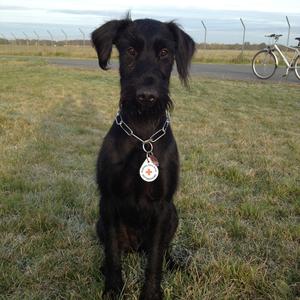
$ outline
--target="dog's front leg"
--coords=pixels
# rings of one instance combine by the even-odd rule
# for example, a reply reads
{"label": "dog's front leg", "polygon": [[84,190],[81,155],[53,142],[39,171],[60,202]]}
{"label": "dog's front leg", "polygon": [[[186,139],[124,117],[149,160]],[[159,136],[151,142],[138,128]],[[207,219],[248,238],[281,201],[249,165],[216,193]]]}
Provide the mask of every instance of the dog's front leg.
{"label": "dog's front leg", "polygon": [[163,299],[163,292],[161,288],[162,270],[163,260],[166,252],[177,228],[178,222],[177,214],[175,208],[171,202],[165,206],[158,215],[153,222],[154,228],[153,226],[151,246],[148,250],[148,260],[146,269],[145,274],[145,282],[140,296],[140,300],[159,300]]}
{"label": "dog's front leg", "polygon": [[107,217],[107,214],[103,223],[104,235],[103,239],[105,251],[105,259],[103,267],[103,271],[105,278],[105,287],[103,295],[111,299],[117,299],[122,290],[124,284],[123,283],[121,272],[121,249],[120,251],[117,235],[117,230],[114,216],[110,214]]}

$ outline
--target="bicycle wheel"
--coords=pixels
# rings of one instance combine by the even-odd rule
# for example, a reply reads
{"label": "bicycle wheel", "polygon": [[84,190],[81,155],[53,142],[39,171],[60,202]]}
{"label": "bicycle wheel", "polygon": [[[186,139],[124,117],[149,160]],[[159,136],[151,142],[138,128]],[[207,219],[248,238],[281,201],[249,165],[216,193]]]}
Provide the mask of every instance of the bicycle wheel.
{"label": "bicycle wheel", "polygon": [[271,77],[274,73],[275,72],[277,67],[275,55],[273,53],[266,49],[264,49],[255,54],[252,61],[252,69],[254,73],[258,78],[263,79],[267,79]]}
{"label": "bicycle wheel", "polygon": [[298,56],[295,61],[294,68],[295,73],[297,78],[300,80],[300,56]]}

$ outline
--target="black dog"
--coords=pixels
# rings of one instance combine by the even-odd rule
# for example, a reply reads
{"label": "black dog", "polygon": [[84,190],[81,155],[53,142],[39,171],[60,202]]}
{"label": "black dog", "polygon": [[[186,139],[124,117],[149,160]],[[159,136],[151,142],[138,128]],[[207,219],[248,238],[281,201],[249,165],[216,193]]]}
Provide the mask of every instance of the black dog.
{"label": "black dog", "polygon": [[123,20],[114,20],[106,23],[92,33],[92,42],[97,52],[100,67],[106,71],[113,43],[119,51],[121,86],[121,94],[118,114],[104,141],[98,157],[97,170],[97,182],[101,193],[100,208],[100,218],[97,224],[97,233],[105,249],[105,261],[102,268],[105,279],[104,295],[115,298],[123,287],[121,271],[121,252],[134,250],[146,253],[148,260],[145,275],[145,282],[139,299],[163,299],[161,285],[163,259],[165,255],[169,265],[173,262],[167,250],[178,225],[177,212],[172,200],[178,181],[179,163],[176,143],[169,124],[168,110],[173,106],[169,94],[169,79],[175,59],[180,80],[186,85],[188,78],[188,70],[195,47],[194,41],[173,22],[165,23],[150,19],[132,20],[127,18]]}

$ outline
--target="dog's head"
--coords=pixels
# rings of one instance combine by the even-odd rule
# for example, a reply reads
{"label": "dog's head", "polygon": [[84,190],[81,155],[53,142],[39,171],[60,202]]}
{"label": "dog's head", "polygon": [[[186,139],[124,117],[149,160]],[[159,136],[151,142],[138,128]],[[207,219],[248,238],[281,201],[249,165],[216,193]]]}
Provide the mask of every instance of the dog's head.
{"label": "dog's head", "polygon": [[98,54],[99,66],[106,71],[112,50],[112,45],[116,46],[119,52],[121,84],[121,106],[131,110],[137,110],[142,111],[146,109],[155,109],[160,111],[164,111],[171,105],[171,101],[169,97],[169,81],[174,61],[176,61],[177,69],[180,78],[184,85],[187,85],[188,77],[188,71],[192,56],[195,50],[195,44],[191,37],[178,27],[177,23],[171,22],[165,23],[150,19],[144,19],[132,21],[129,17],[123,20],[113,20],[106,23],[97,29],[92,34],[92,42]]}

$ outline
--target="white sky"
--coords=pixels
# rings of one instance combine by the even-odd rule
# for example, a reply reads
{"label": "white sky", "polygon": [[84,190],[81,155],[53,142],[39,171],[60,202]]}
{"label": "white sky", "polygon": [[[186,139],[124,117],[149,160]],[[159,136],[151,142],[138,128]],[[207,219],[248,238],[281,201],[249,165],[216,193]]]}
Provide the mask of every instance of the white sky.
{"label": "white sky", "polygon": [[191,8],[219,10],[230,10],[253,11],[292,13],[296,14],[300,13],[300,0],[223,0],[211,0],[207,1],[195,0],[150,0],[145,1],[139,0],[78,0],[12,0],[8,1],[4,0],[0,0],[0,11],[2,6],[16,6],[32,8],[51,9],[63,9],[86,10],[118,10],[122,11],[129,9],[149,9],[154,8],[156,9],[168,7],[173,8]]}
{"label": "white sky", "polygon": [[198,22],[203,19],[209,29],[208,42],[227,42],[231,43],[240,42],[242,31],[240,17],[244,19],[247,29],[246,40],[252,42],[263,42],[265,34],[273,32],[287,34],[287,24],[285,16],[289,18],[292,28],[291,34],[299,36],[300,30],[300,0],[190,0],[82,0],[0,0],[0,34],[10,37],[13,31],[17,37],[24,37],[24,31],[31,36],[35,30],[44,38],[49,37],[47,29],[51,31],[58,39],[62,39],[61,28],[67,31],[70,38],[81,38],[78,27],[86,31],[87,35],[96,27],[113,18],[122,18],[129,9],[131,11],[133,19],[149,17],[164,21],[175,19],[194,37],[197,42],[203,39],[203,27]]}

